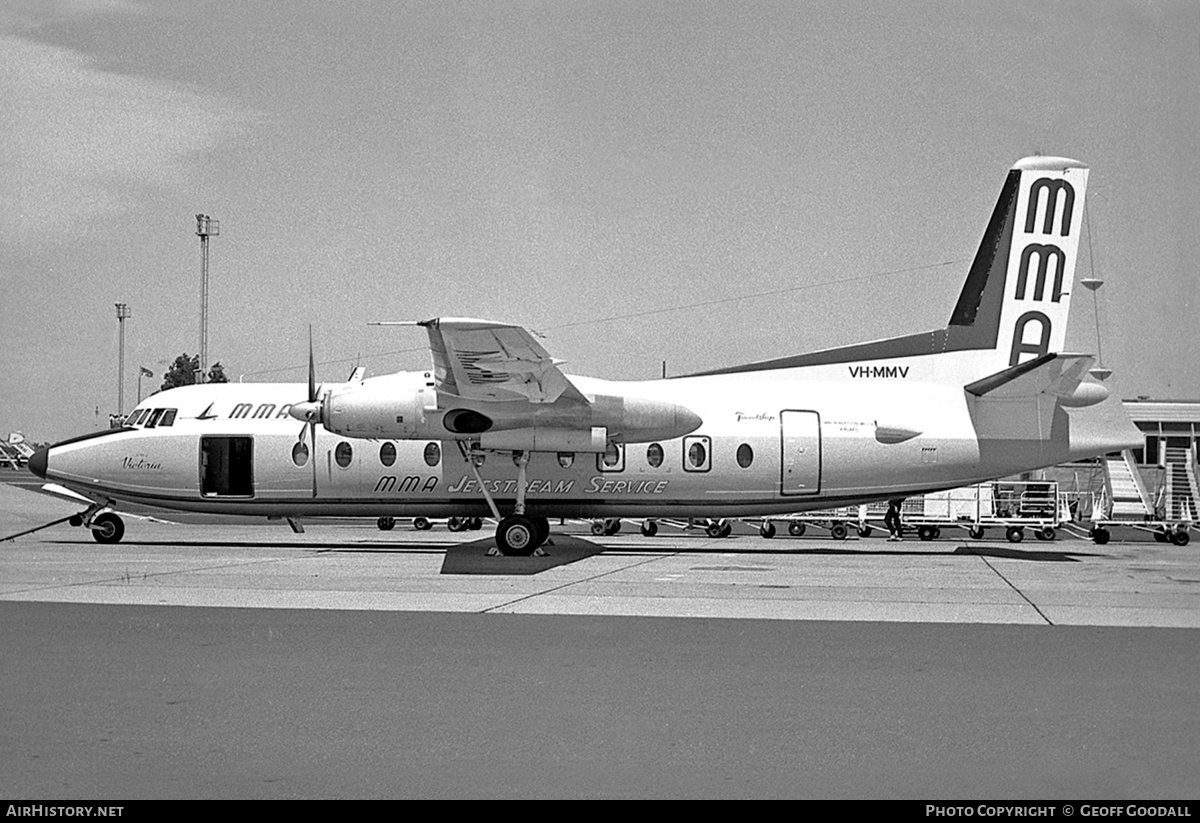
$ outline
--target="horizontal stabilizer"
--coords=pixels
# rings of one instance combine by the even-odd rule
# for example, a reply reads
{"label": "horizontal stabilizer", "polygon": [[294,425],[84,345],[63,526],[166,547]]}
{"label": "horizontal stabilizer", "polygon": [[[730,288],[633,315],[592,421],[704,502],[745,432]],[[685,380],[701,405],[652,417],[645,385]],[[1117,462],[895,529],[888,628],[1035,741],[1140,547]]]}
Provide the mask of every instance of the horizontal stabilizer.
{"label": "horizontal stabilizer", "polygon": [[1054,398],[1058,403],[1068,407],[1089,406],[1102,401],[1108,396],[1107,390],[1099,384],[1083,383],[1083,378],[1094,362],[1092,355],[1062,354],[1051,353],[1022,364],[1008,368],[965,386],[965,391],[977,397],[992,399],[1011,399],[1032,398],[1042,395]]}

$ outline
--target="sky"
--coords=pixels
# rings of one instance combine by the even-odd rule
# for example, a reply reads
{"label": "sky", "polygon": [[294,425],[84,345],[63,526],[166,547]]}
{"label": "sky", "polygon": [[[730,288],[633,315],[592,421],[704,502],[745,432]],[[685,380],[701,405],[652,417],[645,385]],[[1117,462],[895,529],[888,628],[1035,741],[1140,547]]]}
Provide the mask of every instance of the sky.
{"label": "sky", "polygon": [[1091,166],[1081,275],[1105,280],[1097,294],[1075,294],[1067,348],[1098,353],[1121,397],[1200,399],[1200,324],[1196,292],[1200,247],[1200,7],[1193,0],[1042,2],[692,2],[549,0],[542,2],[328,2],[324,0],[5,0],[0,7],[0,435],[19,430],[33,441],[57,440],[105,427],[118,404],[119,327],[114,303],[126,303],[124,405],[153,390],[175,356],[199,353],[201,268],[195,214],[208,214],[221,224],[210,244],[208,350],[234,381],[304,381],[311,325],[319,380],[343,380],[357,363],[374,374],[429,367],[426,336],[420,328],[369,326],[371,321],[480,317],[531,327],[568,373],[627,380],[687,373],[942,327],[949,317],[1009,166],[1032,153],[1073,157]]}

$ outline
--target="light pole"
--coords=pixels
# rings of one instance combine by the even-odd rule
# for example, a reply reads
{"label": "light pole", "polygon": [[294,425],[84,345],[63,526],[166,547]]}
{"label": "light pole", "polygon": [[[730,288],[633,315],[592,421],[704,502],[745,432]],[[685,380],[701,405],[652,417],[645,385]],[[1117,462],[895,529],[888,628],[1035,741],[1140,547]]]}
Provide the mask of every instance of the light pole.
{"label": "light pole", "polygon": [[154,377],[154,372],[151,370],[143,366],[139,366],[138,387],[138,403],[139,405],[142,398],[142,377]]}
{"label": "light pole", "polygon": [[131,316],[131,311],[125,303],[115,303],[116,310],[119,327],[119,366],[118,389],[118,406],[117,411],[118,415],[123,415],[124,368],[125,352],[125,339],[124,320]]}
{"label": "light pole", "polygon": [[196,234],[200,237],[201,249],[201,293],[199,370],[195,374],[195,383],[203,383],[208,361],[207,356],[208,290],[209,237],[219,236],[219,221],[211,219],[208,215],[196,214],[197,225]]}

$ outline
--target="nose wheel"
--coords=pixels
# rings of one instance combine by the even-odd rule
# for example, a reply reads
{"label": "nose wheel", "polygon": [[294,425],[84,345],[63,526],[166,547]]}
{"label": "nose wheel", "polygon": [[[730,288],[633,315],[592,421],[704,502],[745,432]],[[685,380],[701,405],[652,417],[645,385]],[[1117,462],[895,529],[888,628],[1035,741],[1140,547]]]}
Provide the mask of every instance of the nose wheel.
{"label": "nose wheel", "polygon": [[98,542],[104,544],[116,544],[122,539],[125,529],[123,521],[120,517],[110,511],[100,514],[93,519],[90,525],[93,537]]}

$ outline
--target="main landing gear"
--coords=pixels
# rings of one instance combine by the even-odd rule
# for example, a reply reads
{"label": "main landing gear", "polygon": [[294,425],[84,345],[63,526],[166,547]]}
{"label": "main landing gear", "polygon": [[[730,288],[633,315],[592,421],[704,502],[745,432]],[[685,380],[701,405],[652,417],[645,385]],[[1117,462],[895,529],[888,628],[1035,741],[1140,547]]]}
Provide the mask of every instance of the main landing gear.
{"label": "main landing gear", "polygon": [[550,529],[548,518],[526,514],[527,468],[531,454],[525,451],[514,451],[512,456],[518,472],[516,491],[516,501],[513,514],[506,517],[501,516],[499,509],[479,473],[479,466],[485,461],[485,454],[479,451],[471,450],[463,441],[459,441],[460,449],[488,503],[494,517],[499,521],[496,532],[496,551],[507,556],[529,556],[542,553],[539,548],[549,539]]}

